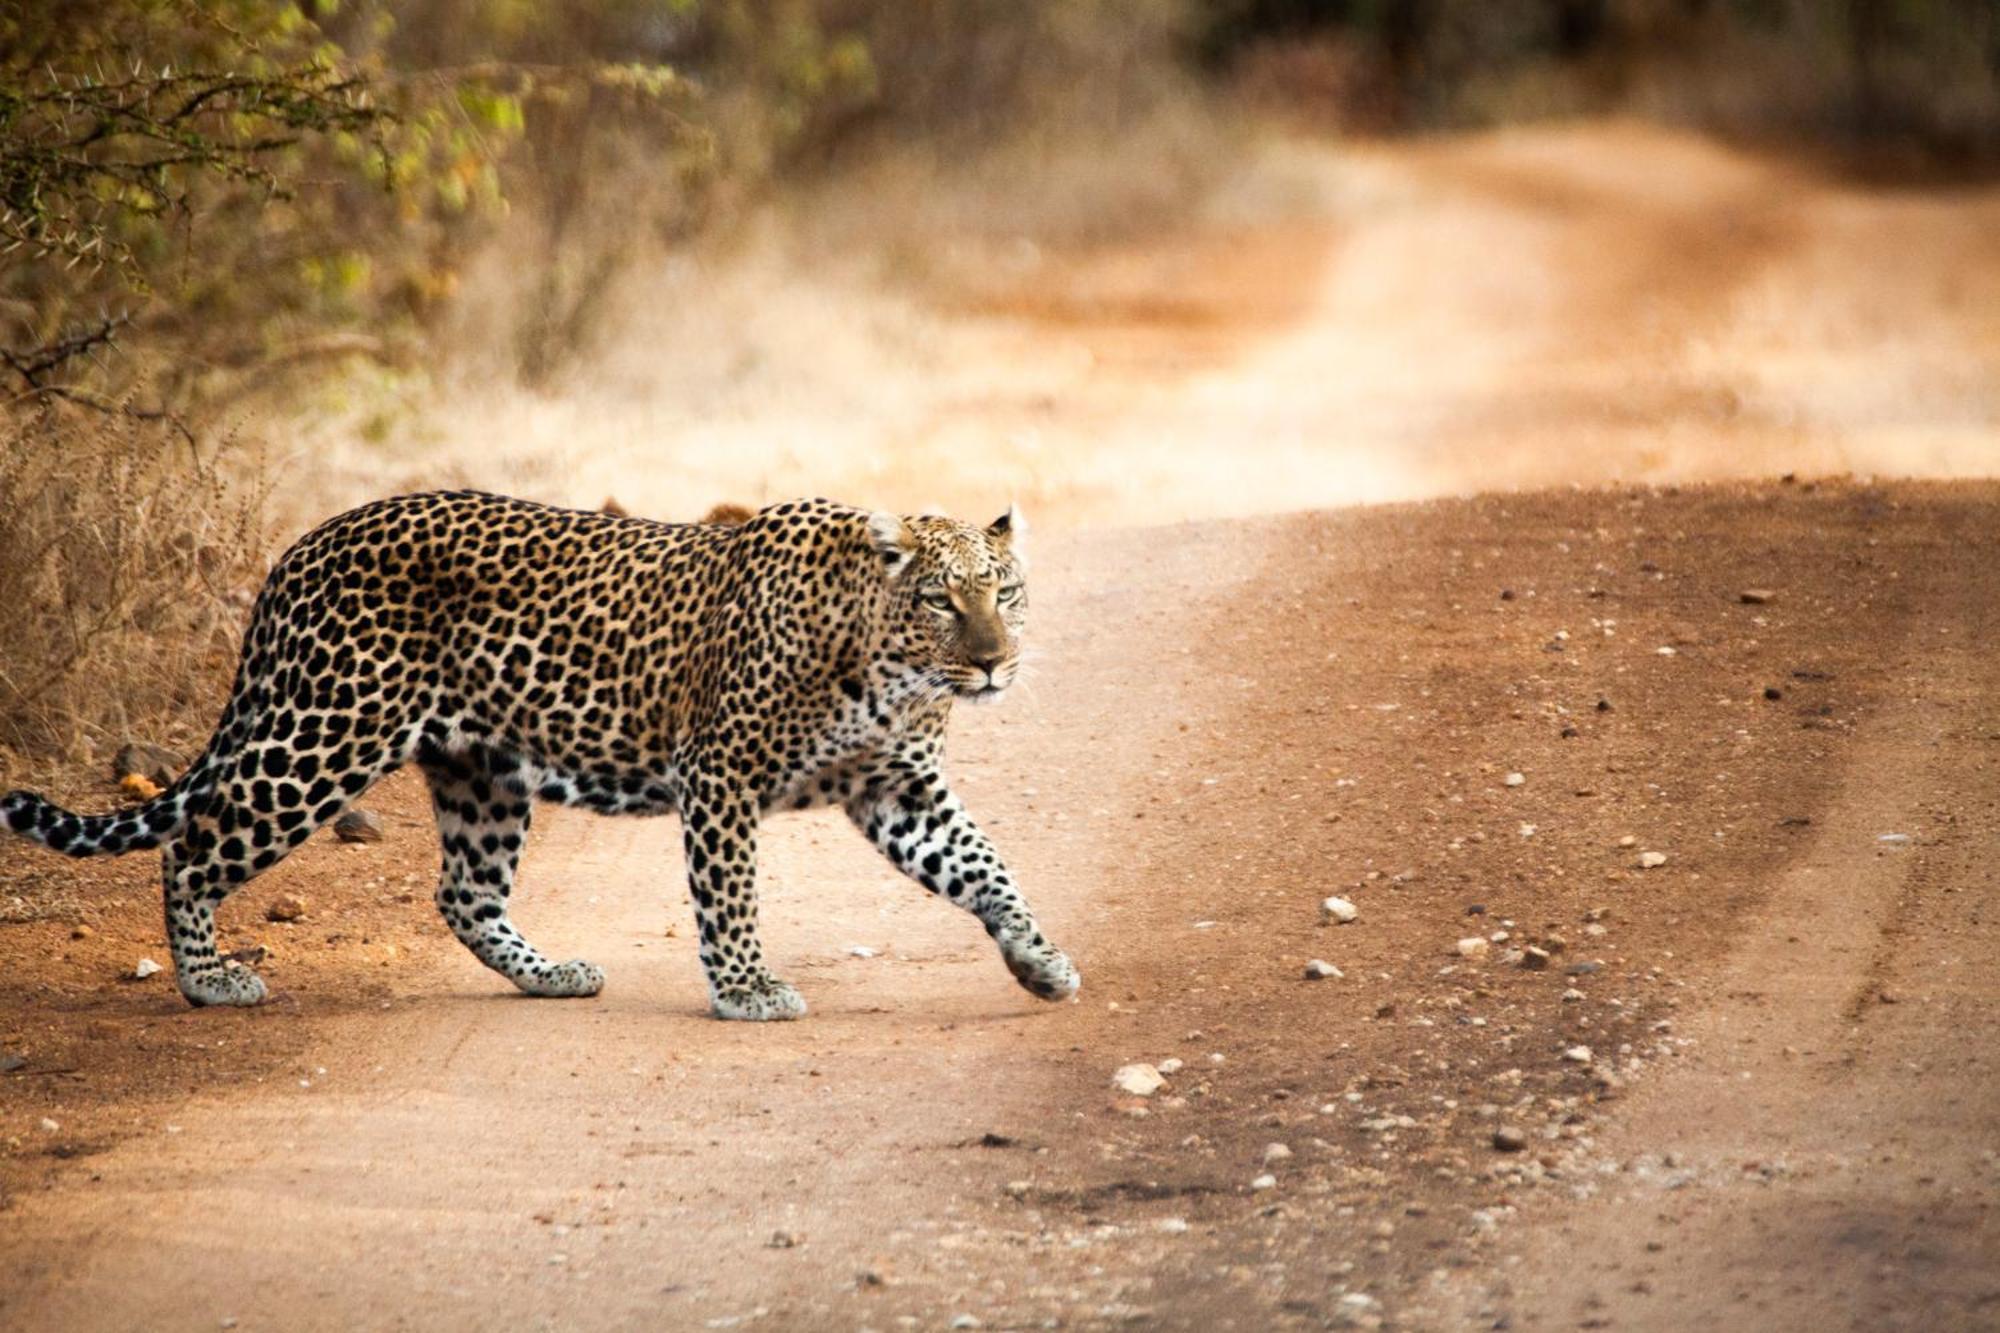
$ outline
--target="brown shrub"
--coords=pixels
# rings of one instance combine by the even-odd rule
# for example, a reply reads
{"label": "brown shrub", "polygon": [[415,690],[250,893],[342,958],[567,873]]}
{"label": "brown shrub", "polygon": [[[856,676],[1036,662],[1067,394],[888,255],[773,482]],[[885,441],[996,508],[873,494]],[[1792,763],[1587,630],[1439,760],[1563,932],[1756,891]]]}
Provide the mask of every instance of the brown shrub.
{"label": "brown shrub", "polygon": [[244,449],[201,447],[172,424],[51,405],[0,414],[0,632],[0,746],[15,752],[16,766],[58,758],[84,762],[134,736],[198,750],[228,688],[238,638],[263,550],[262,491],[254,459]]}

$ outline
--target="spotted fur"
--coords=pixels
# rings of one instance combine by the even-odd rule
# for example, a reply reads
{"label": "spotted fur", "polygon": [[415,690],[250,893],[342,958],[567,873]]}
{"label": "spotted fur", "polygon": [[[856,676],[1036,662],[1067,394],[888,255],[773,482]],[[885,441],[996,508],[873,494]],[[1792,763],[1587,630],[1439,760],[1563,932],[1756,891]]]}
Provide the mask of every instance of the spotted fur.
{"label": "spotted fur", "polygon": [[24,791],[0,799],[0,825],[72,857],[162,847],[167,929],[181,991],[193,1004],[256,1004],[266,993],[254,971],[218,957],[212,913],[231,892],[281,859],[388,773],[414,761],[429,780],[444,858],[436,903],[456,935],[483,962],[532,995],[595,995],[604,977],[590,962],[547,960],[509,923],[508,900],[537,799],[613,814],[678,814],[714,1014],[723,1018],[784,1019],[805,1012],[799,993],[767,970],[758,936],[755,858],[759,820],[771,811],[837,804],[894,864],[926,888],[979,917],[1022,986],[1050,1000],[1076,991],[1077,971],[1043,935],[1002,860],[944,781],[941,746],[954,699],[994,697],[1015,679],[1026,601],[1021,523],[1013,512],[983,529],[939,517],[902,518],[813,500],[774,505],[738,524],[672,525],[458,491],[390,498],[339,516],[307,535],[278,561],[254,607],[232,696],[205,753],[159,797],[124,813],[78,816]]}

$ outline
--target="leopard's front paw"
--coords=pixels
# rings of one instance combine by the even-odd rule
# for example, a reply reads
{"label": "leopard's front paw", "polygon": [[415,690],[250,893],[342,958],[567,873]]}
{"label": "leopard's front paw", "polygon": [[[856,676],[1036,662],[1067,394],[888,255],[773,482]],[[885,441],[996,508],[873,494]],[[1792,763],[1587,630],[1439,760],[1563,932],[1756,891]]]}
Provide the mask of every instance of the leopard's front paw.
{"label": "leopard's front paw", "polygon": [[595,996],[602,990],[605,978],[601,969],[592,963],[579,959],[559,964],[549,964],[522,973],[514,978],[517,985],[523,992],[532,996],[565,998]]}
{"label": "leopard's front paw", "polygon": [[1080,973],[1065,954],[1051,945],[1046,943],[1007,952],[1005,956],[1009,969],[1023,987],[1042,999],[1053,1001],[1063,1000],[1076,993],[1080,987]]}
{"label": "leopard's front paw", "polygon": [[718,1019],[761,1022],[791,1020],[803,1016],[808,1009],[805,1002],[794,986],[768,975],[745,985],[722,988],[714,992],[711,1011]]}

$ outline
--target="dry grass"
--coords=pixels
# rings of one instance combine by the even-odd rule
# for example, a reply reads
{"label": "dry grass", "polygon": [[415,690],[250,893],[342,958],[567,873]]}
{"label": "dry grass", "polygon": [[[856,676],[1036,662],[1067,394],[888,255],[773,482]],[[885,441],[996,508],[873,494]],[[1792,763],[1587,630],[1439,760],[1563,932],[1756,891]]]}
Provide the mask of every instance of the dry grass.
{"label": "dry grass", "polygon": [[0,605],[8,609],[0,621],[0,777],[18,778],[56,759],[89,763],[131,737],[184,747],[206,736],[226,687],[254,570],[262,555],[261,489],[255,479],[231,475],[250,468],[242,450],[199,447],[161,423],[52,407],[13,412],[0,420]]}

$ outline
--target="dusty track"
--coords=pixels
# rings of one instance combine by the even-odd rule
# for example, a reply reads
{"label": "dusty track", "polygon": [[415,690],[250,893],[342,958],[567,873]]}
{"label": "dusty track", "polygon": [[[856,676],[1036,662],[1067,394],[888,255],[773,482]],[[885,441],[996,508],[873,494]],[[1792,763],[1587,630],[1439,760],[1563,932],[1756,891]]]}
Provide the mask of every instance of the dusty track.
{"label": "dusty track", "polygon": [[[157,942],[150,863],[67,864],[0,847],[0,875],[43,919],[0,927],[0,1044],[31,1059],[1,1081],[0,1325],[25,1328],[582,1327],[940,1328],[963,1312],[991,1326],[1406,1327],[1977,1328],[1995,1319],[2000,1088],[1984,1037],[2000,991],[1990,849],[2000,826],[1994,638],[2000,613],[2000,486],[1763,485],[1705,490],[1606,489],[1064,536],[1037,551],[1034,684],[957,726],[957,780],[1086,976],[1080,1003],[1047,1009],[1015,992],[974,924],[902,883],[841,824],[778,820],[764,859],[770,951],[815,1007],[804,1024],[753,1028],[705,1020],[671,824],[546,817],[525,860],[521,924],[545,949],[604,963],[612,984],[596,1002],[526,1002],[477,967],[431,918],[429,819],[401,779],[377,792],[394,832],[381,848],[311,847],[231,903],[237,944],[265,943],[282,1002],[253,1013],[185,1012],[164,983],[112,980]],[[1296,228],[1230,239],[1255,317],[1233,341],[1201,321],[1194,339],[1117,301],[1044,334],[1122,350],[1064,428],[1130,439],[1180,413],[1204,432],[1253,404],[1238,464],[1280,465],[1337,420],[1383,459],[1432,479],[1522,458],[1535,434],[1602,423],[1751,450],[1759,438],[1665,390],[1657,341],[1615,339],[1650,264],[1617,246],[1672,242],[1691,205],[1648,232],[1589,220],[1603,199],[1506,144],[1469,162],[1397,166],[1503,212],[1509,198],[1608,257],[1537,308],[1540,329],[1595,335],[1604,363],[1518,417],[1489,418],[1497,379],[1459,377],[1473,356],[1526,375],[1528,349],[1440,317],[1432,392],[1387,371],[1335,395],[1313,350],[1360,345],[1353,235],[1310,242],[1322,293],[1274,329],[1258,288],[1302,242]],[[1801,255],[1791,233],[1694,273],[1658,335],[1677,347],[1738,309],[1730,295]],[[1149,1105],[1117,1101],[1107,1082],[1117,1064],[1172,1057],[1187,1065]],[[1220,484],[1226,453],[1158,459],[1158,504]],[[1565,945],[1546,972],[1508,965],[1509,948],[1557,934]],[[1081,472],[1045,498],[1090,517],[1100,482]],[[1977,422],[1983,399],[1930,399],[1913,420]],[[313,913],[291,928],[261,922],[263,902],[303,891]],[[1317,900],[1340,891],[1362,907],[1355,926],[1318,926]],[[1457,958],[1458,938],[1504,930],[1485,962]],[[1139,281],[1102,256],[1076,286]],[[1342,980],[1300,981],[1308,956],[1338,963]],[[1498,1125],[1526,1131],[1527,1152],[1495,1153]],[[1427,344],[1417,321],[1382,340],[1411,353]]]}

